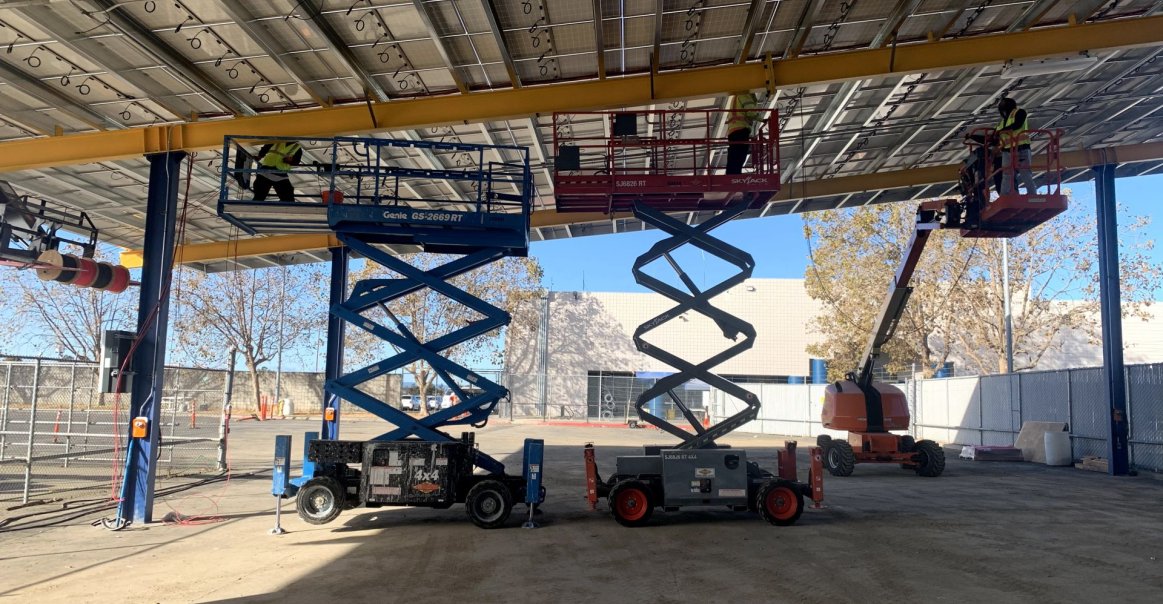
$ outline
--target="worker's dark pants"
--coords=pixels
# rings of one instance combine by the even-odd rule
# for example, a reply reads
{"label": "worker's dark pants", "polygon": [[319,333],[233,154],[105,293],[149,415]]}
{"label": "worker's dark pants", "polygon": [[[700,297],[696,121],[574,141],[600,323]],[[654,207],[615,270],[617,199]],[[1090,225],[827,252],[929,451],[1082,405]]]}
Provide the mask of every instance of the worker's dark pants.
{"label": "worker's dark pants", "polygon": [[742,128],[729,132],[728,137],[729,145],[727,155],[727,161],[726,174],[740,174],[749,153],[751,144],[750,139],[750,128]]}
{"label": "worker's dark pants", "polygon": [[254,201],[264,201],[272,187],[272,185],[280,201],[289,202],[294,202],[294,189],[289,179],[273,180],[269,179],[260,173],[256,175],[253,185]]}

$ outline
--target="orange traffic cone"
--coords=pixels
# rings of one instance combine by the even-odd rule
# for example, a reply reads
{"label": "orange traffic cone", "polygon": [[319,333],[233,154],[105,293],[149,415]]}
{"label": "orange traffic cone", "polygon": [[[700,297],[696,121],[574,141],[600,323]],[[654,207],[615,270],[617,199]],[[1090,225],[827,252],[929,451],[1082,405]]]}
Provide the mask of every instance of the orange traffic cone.
{"label": "orange traffic cone", "polygon": [[709,413],[704,412],[704,415],[702,424],[704,428],[709,428],[711,424],[709,417]]}

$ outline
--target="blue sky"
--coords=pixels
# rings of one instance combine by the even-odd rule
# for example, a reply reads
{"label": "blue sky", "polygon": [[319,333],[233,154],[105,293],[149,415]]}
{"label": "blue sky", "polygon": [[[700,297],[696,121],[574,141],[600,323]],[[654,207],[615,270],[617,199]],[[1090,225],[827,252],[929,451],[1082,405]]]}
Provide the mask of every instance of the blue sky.
{"label": "blue sky", "polygon": [[[633,260],[664,235],[656,230],[590,237],[534,242],[530,253],[541,263],[545,274],[543,286],[555,291],[648,291],[634,283],[630,270]],[[718,236],[752,254],[757,264],[753,276],[759,278],[802,278],[808,262],[808,250],[802,233],[802,219],[798,216],[775,216],[732,222],[714,231]],[[1163,174],[1142,177],[1118,179],[1116,192],[1123,215],[1141,215],[1154,218],[1144,234],[1158,243],[1152,254],[1154,262],[1163,264],[1163,217],[1160,213],[1160,192],[1163,188]],[[720,264],[695,252],[678,259],[698,285],[712,283]],[[1074,203],[1093,206],[1095,202],[1093,182],[1078,182],[1066,186],[1072,190]]]}

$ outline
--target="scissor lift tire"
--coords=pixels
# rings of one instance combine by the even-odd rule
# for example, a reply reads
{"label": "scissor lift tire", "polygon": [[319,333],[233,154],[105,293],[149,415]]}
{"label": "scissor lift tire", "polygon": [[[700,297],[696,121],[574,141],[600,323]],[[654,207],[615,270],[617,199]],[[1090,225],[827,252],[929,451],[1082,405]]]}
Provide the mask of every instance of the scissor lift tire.
{"label": "scissor lift tire", "polygon": [[296,497],[296,510],[299,516],[307,523],[317,525],[327,524],[338,517],[343,508],[343,490],[340,484],[333,478],[324,476],[314,478],[303,485]]}
{"label": "scissor lift tire", "polygon": [[772,524],[778,526],[788,526],[794,524],[802,514],[804,507],[803,494],[795,484],[790,481],[782,479],[776,479],[767,482],[759,489],[756,498],[756,506],[762,518]]}
{"label": "scissor lift tire", "polygon": [[507,520],[513,508],[513,498],[509,489],[504,483],[494,480],[484,480],[472,487],[469,491],[465,501],[466,512],[473,523],[482,528],[491,529],[503,526]]}
{"label": "scissor lift tire", "polygon": [[643,526],[649,522],[653,512],[654,504],[650,489],[644,482],[637,480],[624,480],[615,485],[611,491],[608,498],[613,516],[618,523],[624,526],[631,527]]}

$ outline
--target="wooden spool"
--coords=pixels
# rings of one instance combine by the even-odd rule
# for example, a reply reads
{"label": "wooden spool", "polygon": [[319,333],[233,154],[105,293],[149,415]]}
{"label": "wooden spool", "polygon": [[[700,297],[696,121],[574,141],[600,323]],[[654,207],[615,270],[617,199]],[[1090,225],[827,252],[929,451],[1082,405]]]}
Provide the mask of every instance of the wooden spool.
{"label": "wooden spool", "polygon": [[39,279],[46,281],[54,281],[64,283],[71,283],[77,278],[79,262],[77,258],[54,250],[46,250],[39,255],[37,262],[48,266],[36,270]]}

